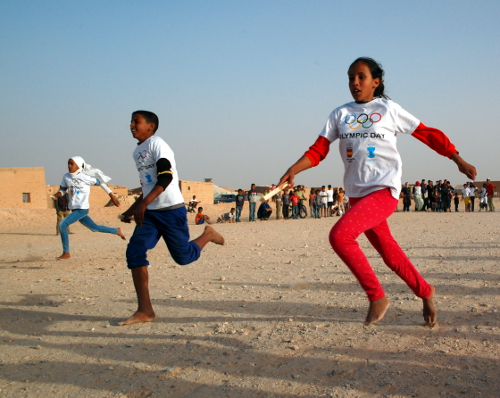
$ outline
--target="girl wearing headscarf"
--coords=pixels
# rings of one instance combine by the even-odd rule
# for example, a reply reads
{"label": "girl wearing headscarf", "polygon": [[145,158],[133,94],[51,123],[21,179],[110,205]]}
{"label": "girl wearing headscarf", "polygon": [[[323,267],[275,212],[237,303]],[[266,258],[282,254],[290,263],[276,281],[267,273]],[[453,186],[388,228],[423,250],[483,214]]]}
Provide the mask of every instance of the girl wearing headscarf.
{"label": "girl wearing headscarf", "polygon": [[421,211],[423,207],[424,203],[422,196],[422,192],[421,185],[419,181],[415,181],[415,185],[413,188],[413,192],[415,203],[415,210],[417,211]]}
{"label": "girl wearing headscarf", "polygon": [[114,234],[120,236],[123,240],[127,239],[120,228],[114,228],[98,225],[88,216],[89,208],[90,185],[101,186],[105,192],[109,195],[115,206],[121,206],[118,200],[113,194],[106,184],[111,179],[106,176],[99,169],[95,169],[88,165],[80,156],[74,156],[68,160],[68,173],[64,174],[60,187],[60,191],[52,197],[54,200],[68,192],[69,196],[69,208],[73,212],[62,220],[59,225],[63,249],[63,254],[55,259],[59,260],[70,259],[68,226],[78,221],[93,232],[98,232]]}

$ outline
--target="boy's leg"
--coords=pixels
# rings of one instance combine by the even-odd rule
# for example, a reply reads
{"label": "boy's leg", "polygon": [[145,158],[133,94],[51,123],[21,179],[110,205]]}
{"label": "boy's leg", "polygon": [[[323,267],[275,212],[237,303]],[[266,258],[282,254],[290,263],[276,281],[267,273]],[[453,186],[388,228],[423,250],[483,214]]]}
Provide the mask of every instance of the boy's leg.
{"label": "boy's leg", "polygon": [[185,210],[180,208],[174,210],[163,212],[159,212],[154,214],[156,224],[160,230],[162,236],[174,261],[180,265],[186,265],[196,261],[199,257],[202,250],[208,242],[224,245],[224,237],[211,226],[206,226],[203,233],[197,238],[189,242],[189,229],[186,220]]}
{"label": "boy's leg", "polygon": [[148,266],[140,266],[132,269],[131,271],[135,289],[137,294],[138,308],[136,312],[129,318],[119,323],[120,326],[129,325],[137,323],[150,322],[156,317],[151,302],[149,292],[149,281]]}
{"label": "boy's leg", "polygon": [[131,271],[132,276],[137,297],[138,305],[137,311],[129,318],[119,323],[119,325],[129,325],[139,323],[152,321],[155,317],[155,315],[150,298],[149,291],[149,275],[147,267],[149,263],[147,259],[147,251],[155,247],[160,237],[160,235],[154,224],[148,216],[146,211],[142,227],[135,227],[134,232],[127,247],[126,255],[127,259],[127,266]]}

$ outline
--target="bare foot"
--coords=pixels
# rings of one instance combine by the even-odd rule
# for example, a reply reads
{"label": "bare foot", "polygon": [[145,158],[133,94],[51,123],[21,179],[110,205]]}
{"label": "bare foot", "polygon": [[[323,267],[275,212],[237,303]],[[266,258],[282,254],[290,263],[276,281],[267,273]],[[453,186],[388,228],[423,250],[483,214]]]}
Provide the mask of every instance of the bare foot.
{"label": "bare foot", "polygon": [[224,245],[225,241],[224,237],[217,231],[212,227],[210,226],[206,226],[204,232],[204,234],[208,234],[210,242],[221,245]]}
{"label": "bare foot", "polygon": [[386,311],[390,304],[389,300],[385,296],[377,301],[370,302],[369,310],[365,320],[364,325],[367,326],[373,323],[380,321],[384,316]]}
{"label": "bare foot", "polygon": [[123,326],[135,324],[139,323],[152,322],[155,318],[156,317],[154,312],[149,313],[141,312],[138,311],[135,313],[129,318],[123,321],[118,323],[119,326]]}
{"label": "bare foot", "polygon": [[61,256],[57,257],[56,256],[56,260],[63,260],[70,259],[71,257],[69,252],[65,253],[64,252]]}
{"label": "bare foot", "polygon": [[436,291],[434,286],[430,285],[431,290],[431,294],[430,295],[427,299],[423,299],[423,315],[425,322],[426,326],[432,327],[436,325],[437,316],[437,312],[434,306],[433,299]]}
{"label": "bare foot", "polygon": [[126,237],[122,231],[122,229],[120,228],[118,228],[117,235],[121,237],[124,240],[126,240]]}

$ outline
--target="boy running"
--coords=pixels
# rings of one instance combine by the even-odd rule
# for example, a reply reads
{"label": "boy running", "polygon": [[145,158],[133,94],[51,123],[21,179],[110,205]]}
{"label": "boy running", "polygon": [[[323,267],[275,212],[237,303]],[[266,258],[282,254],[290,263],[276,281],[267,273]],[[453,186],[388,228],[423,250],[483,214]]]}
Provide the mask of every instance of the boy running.
{"label": "boy running", "polygon": [[179,179],[173,152],[163,139],[154,135],[159,125],[158,117],[154,113],[146,111],[137,111],[132,114],[130,129],[134,138],[139,141],[133,155],[138,170],[143,192],[136,202],[126,211],[122,215],[122,222],[130,222],[133,216],[137,225],[128,245],[126,254],[128,267],[131,271],[138,301],[138,309],[132,316],[118,324],[125,325],[152,321],[155,317],[149,294],[149,283],[147,251],[155,247],[161,236],[166,243],[170,253],[175,262],[181,265],[190,264],[198,259],[203,248],[208,242],[224,245],[224,237],[211,226],[206,226],[202,235],[189,242],[189,231],[187,223],[187,212],[184,204],[184,200],[179,188]]}

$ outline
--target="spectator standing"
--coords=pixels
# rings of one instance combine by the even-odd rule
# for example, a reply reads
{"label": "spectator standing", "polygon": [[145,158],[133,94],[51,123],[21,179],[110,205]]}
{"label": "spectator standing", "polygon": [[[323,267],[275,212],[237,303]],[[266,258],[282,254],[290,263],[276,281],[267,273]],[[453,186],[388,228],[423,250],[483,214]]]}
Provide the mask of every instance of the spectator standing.
{"label": "spectator standing", "polygon": [[482,211],[480,210],[485,209],[486,212],[487,210],[487,196],[488,198],[486,187],[486,183],[483,183],[483,186],[480,193],[480,206],[479,211]]}
{"label": "spectator standing", "polygon": [[290,200],[292,204],[292,218],[294,219],[298,219],[299,217],[299,207],[300,199],[298,195],[297,196],[297,191],[294,191],[292,195],[290,196]]}
{"label": "spectator standing", "polygon": [[411,201],[411,189],[409,186],[408,182],[405,182],[404,186],[401,191],[401,193],[403,197],[403,212],[407,211],[409,212],[410,211]]}
{"label": "spectator standing", "polygon": [[486,181],[486,185],[487,197],[488,209],[490,212],[494,212],[495,211],[495,207],[493,203],[494,194],[495,190],[495,185],[491,183],[490,179],[488,178]]}
{"label": "spectator standing", "polygon": [[423,208],[424,203],[422,197],[422,189],[421,185],[419,181],[416,181],[415,185],[413,188],[413,193],[415,204],[415,211],[421,211]]}
{"label": "spectator standing", "polygon": [[[54,202],[55,207],[56,211],[57,220],[56,223],[56,235],[60,235],[59,223],[66,217],[71,214],[71,211],[68,206],[69,202],[69,197],[67,191],[65,194],[58,197]],[[72,234],[69,225],[67,229],[69,234]]]}
{"label": "spectator standing", "polygon": [[427,185],[424,178],[421,181],[420,187],[421,185],[421,191],[423,202],[422,212],[427,210],[427,195],[426,197],[427,191]]}
{"label": "spectator standing", "polygon": [[321,204],[322,202],[321,211],[321,216],[323,217],[327,217],[328,213],[327,210],[328,202],[328,198],[325,185],[324,187],[323,185],[322,188],[319,194],[321,198]]}
{"label": "spectator standing", "polygon": [[276,204],[276,219],[280,219],[283,218],[282,207],[282,193],[281,191],[277,193],[273,198]]}
{"label": "spectator standing", "polygon": [[236,197],[236,205],[235,210],[236,208],[236,214],[235,221],[237,222],[241,222],[241,215],[244,204],[245,198],[243,194],[243,190],[242,189],[238,189],[238,193]]}
{"label": "spectator standing", "polygon": [[464,203],[465,208],[465,212],[469,212],[470,210],[470,192],[468,186],[468,184],[463,184],[462,193],[462,199]]}
{"label": "spectator standing", "polygon": [[474,207],[475,201],[476,191],[477,189],[473,183],[474,182],[469,182],[469,188],[470,204],[471,212],[474,212],[475,205]]}
{"label": "spectator standing", "polygon": [[327,214],[331,216],[333,216],[332,208],[334,203],[334,197],[333,199],[334,193],[334,192],[331,185],[328,185],[328,189],[326,190],[327,196],[327,210],[328,208]]}
{"label": "spectator standing", "polygon": [[290,203],[290,196],[288,188],[283,191],[282,199],[283,211],[283,215],[284,219],[289,219],[290,217],[289,211]]}
{"label": "spectator standing", "polygon": [[249,210],[249,221],[251,222],[256,221],[255,215],[256,211],[256,207],[257,199],[258,195],[256,190],[254,189],[256,188],[255,184],[251,184],[251,188],[248,192]]}
{"label": "spectator standing", "polygon": [[459,202],[460,200],[458,196],[458,192],[455,192],[454,194],[454,198],[455,212],[458,212],[459,210]]}

